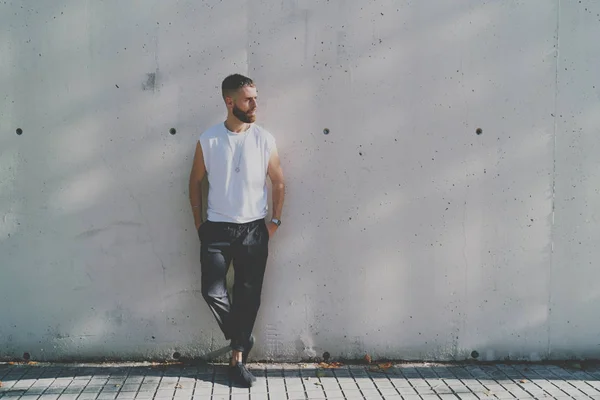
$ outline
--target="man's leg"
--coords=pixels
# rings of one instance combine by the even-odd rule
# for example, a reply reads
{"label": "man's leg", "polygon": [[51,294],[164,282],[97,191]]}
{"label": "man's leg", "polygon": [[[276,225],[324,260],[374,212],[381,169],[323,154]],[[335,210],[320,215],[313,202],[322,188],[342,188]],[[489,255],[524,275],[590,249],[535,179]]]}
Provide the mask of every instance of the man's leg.
{"label": "man's leg", "polygon": [[231,313],[231,329],[232,349],[243,354],[249,347],[250,339],[260,305],[263,280],[268,256],[268,232],[264,220],[259,220],[247,225],[247,230],[241,238],[241,243],[236,243],[233,255],[233,263],[235,274],[233,293],[233,303]]}
{"label": "man's leg", "polygon": [[228,268],[232,258],[231,243],[226,230],[222,224],[207,221],[205,226],[201,226],[199,234],[201,242],[201,288],[202,294],[218,323],[220,328],[224,334],[226,340],[231,339],[230,326],[231,309],[226,284],[226,277]]}

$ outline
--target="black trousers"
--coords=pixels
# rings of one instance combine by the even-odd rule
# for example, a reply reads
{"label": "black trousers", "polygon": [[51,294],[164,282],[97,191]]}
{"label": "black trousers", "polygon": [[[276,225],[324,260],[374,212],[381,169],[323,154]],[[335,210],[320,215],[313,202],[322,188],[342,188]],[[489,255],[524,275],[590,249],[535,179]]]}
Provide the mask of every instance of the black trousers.
{"label": "black trousers", "polygon": [[[263,281],[268,254],[268,247],[269,235],[264,218],[251,222],[242,224],[207,221],[201,225],[198,232],[201,243],[201,288],[203,296],[210,308],[227,340],[231,340],[232,349],[244,352],[248,345],[259,308]],[[226,274],[232,260],[235,274],[233,292],[233,300],[231,305],[226,286]]]}

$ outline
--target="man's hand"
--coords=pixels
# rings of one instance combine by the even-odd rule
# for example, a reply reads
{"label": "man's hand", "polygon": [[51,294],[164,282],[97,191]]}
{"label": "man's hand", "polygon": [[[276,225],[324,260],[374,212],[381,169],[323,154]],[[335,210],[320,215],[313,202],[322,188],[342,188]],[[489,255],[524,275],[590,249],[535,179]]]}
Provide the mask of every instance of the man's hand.
{"label": "man's hand", "polygon": [[268,222],[266,226],[269,234],[269,238],[272,238],[278,228],[278,227],[275,223],[271,222]]}

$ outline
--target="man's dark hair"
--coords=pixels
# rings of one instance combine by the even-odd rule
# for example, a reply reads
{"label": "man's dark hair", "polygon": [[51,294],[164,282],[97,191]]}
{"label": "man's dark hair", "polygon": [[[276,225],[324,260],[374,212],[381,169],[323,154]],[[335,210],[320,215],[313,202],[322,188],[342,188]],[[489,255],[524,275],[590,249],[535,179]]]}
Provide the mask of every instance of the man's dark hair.
{"label": "man's dark hair", "polygon": [[238,90],[246,86],[255,87],[254,82],[249,78],[239,74],[232,74],[225,78],[222,83],[222,92],[223,98],[228,97],[233,97],[234,93]]}

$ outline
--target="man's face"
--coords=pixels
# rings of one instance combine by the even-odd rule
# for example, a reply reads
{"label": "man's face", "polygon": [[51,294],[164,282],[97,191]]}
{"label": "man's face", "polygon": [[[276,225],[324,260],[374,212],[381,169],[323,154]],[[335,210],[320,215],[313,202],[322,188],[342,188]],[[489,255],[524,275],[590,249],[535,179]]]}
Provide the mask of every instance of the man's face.
{"label": "man's face", "polygon": [[252,123],[256,121],[257,99],[257,91],[255,87],[246,86],[238,90],[238,91],[232,100],[232,112],[239,120],[245,123]]}

